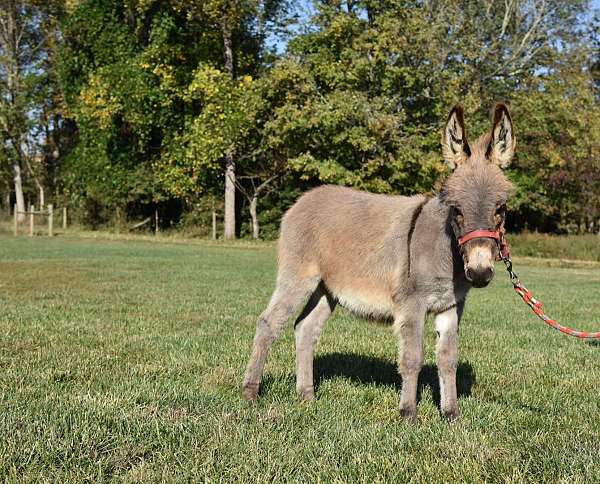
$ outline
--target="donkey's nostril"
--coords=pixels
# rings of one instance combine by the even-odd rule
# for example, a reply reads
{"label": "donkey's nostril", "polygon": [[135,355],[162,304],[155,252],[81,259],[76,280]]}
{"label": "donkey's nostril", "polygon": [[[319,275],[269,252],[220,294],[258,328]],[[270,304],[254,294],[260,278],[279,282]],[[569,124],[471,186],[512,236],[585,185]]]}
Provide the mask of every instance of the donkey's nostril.
{"label": "donkey's nostril", "polygon": [[471,269],[467,268],[465,272],[466,277],[468,281],[473,281],[473,277],[471,271]]}

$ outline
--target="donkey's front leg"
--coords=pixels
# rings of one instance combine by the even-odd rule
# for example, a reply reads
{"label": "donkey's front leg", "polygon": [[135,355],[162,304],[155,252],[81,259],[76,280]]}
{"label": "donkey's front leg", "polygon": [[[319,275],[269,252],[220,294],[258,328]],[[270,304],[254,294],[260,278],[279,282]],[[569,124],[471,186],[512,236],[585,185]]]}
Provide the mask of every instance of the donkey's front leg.
{"label": "donkey's front leg", "polygon": [[402,385],[400,407],[401,415],[407,420],[412,422],[416,420],[416,407],[418,379],[424,361],[423,348],[423,331],[426,312],[421,307],[410,306],[406,306],[396,313],[394,325],[396,333],[399,339],[399,369],[402,379]]}
{"label": "donkey's front leg", "polygon": [[461,303],[458,307],[454,307],[438,314],[435,318],[435,326],[438,337],[437,341],[436,352],[441,401],[440,400],[442,414],[450,420],[456,420],[459,416],[459,411],[457,397],[456,375],[458,363],[458,330],[459,320],[463,304]]}

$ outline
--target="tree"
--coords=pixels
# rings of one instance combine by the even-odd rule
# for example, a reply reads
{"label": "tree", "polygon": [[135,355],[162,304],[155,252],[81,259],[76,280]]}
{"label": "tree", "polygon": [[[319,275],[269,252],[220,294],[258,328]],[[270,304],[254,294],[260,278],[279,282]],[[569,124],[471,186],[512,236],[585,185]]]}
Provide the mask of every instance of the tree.
{"label": "tree", "polygon": [[[517,187],[515,227],[564,231],[589,230],[599,217],[595,172],[598,156],[597,37],[586,35],[588,1],[531,0],[351,0],[314,0],[314,15],[295,29],[285,54],[276,55],[268,45],[291,17],[286,0],[210,0],[206,1],[84,0],[70,3],[58,30],[52,28],[49,14],[41,13],[28,25],[44,39],[43,54],[22,71],[35,87],[19,106],[26,106],[20,145],[27,157],[19,161],[31,189],[36,182],[50,196],[60,195],[83,207],[89,221],[102,224],[117,207],[133,216],[147,216],[158,207],[173,222],[222,196],[225,184],[226,238],[252,224],[252,236],[272,234],[284,210],[305,190],[322,183],[344,184],[376,192],[408,194],[433,190],[446,173],[439,154],[439,122],[451,105],[460,100],[471,115],[473,137],[488,126],[486,110],[498,98],[512,103],[519,135],[519,151],[509,172]],[[6,140],[0,157],[12,160],[13,144]],[[239,220],[234,219],[236,192],[238,196]]]}
{"label": "tree", "polygon": [[[231,80],[235,80],[234,60],[233,31],[237,29],[240,22],[243,17],[243,11],[239,7],[237,2],[231,2],[227,0],[215,0],[203,3],[204,12],[212,21],[217,23],[220,29],[223,45],[223,52],[225,72],[227,73]],[[225,211],[224,215],[225,219],[225,231],[224,235],[225,239],[234,239],[236,235],[235,204],[235,187],[236,181],[234,151],[233,145],[227,149],[225,156]]]}
{"label": "tree", "polygon": [[186,12],[171,3],[126,2],[115,0],[108,2],[82,1],[64,20],[62,26],[64,39],[59,53],[60,77],[68,115],[77,125],[77,137],[74,148],[64,157],[61,169],[61,190],[77,204],[86,206],[90,221],[99,218],[106,223],[115,209],[136,214],[155,211],[159,203],[168,201],[166,191],[158,181],[155,169],[161,166],[161,159],[170,153],[173,140],[195,108],[184,103],[183,95],[193,70],[201,60],[213,62],[218,58],[213,55],[215,43],[210,36],[197,39],[197,29],[204,29],[204,25],[188,21]]}
{"label": "tree", "polygon": [[[439,120],[452,104],[461,101],[474,116],[474,130],[481,133],[488,123],[486,109],[497,99],[519,102],[529,96],[538,96],[549,76],[557,82],[567,82],[568,72],[557,67],[566,62],[576,70],[582,66],[576,53],[588,2],[523,2],[516,0],[503,3],[441,0],[422,2],[357,1],[353,2],[315,1],[316,13],[306,33],[293,39],[285,59],[278,62],[264,77],[272,80],[271,99],[274,114],[265,124],[265,148],[288,158],[291,171],[295,174],[294,186],[306,188],[324,182],[350,185],[375,191],[409,194],[433,189],[445,171],[438,154]],[[588,100],[586,83],[577,83],[583,89],[570,95],[578,110]],[[517,184],[527,181],[517,159],[512,173]],[[582,145],[591,149],[591,140],[581,137]],[[550,116],[550,106],[543,115]]]}
{"label": "tree", "polygon": [[[201,5],[201,13],[214,25],[218,28],[221,34],[223,48],[224,70],[232,81],[236,79],[237,72],[244,70],[241,62],[236,67],[236,57],[243,57],[243,43],[256,45],[254,55],[260,54],[261,45],[264,41],[265,32],[263,27],[266,22],[275,20],[284,8],[286,2],[278,1],[244,0],[240,1],[226,0],[204,0]],[[227,150],[224,156],[225,162],[225,239],[233,239],[236,235],[235,200],[236,186],[236,178],[235,147],[233,143]]]}
{"label": "tree", "polygon": [[[25,206],[23,191],[23,170],[29,161],[31,154],[26,148],[27,138],[31,124],[30,116],[35,107],[31,105],[39,74],[38,69],[43,50],[44,38],[39,28],[42,21],[43,11],[33,2],[10,0],[2,0],[0,4],[0,139],[11,158],[17,211],[24,212]],[[22,212],[17,218],[21,221],[25,220]]]}
{"label": "tree", "polygon": [[[252,129],[254,119],[252,103],[256,104],[252,84],[253,76],[260,72],[261,58],[267,58],[265,51],[265,41],[268,33],[282,24],[286,13],[286,1],[269,1],[249,0],[238,2],[215,0],[201,3],[183,2],[180,7],[187,12],[187,17],[207,26],[213,35],[218,33],[221,46],[222,62],[202,62],[196,70],[183,98],[186,103],[200,107],[199,112],[186,120],[186,127],[176,139],[168,160],[160,160],[160,175],[173,195],[184,194],[187,199],[213,189],[211,185],[220,164],[224,163],[225,185],[225,239],[235,238],[236,233],[235,198],[236,188],[250,189],[238,181],[241,158],[247,160],[252,158],[252,139],[256,139],[256,130]],[[244,180],[257,180],[255,174],[245,174],[242,170],[241,175]],[[250,196],[250,204],[256,209],[256,205]]]}
{"label": "tree", "polygon": [[[191,163],[185,141],[190,139],[186,130],[194,130],[194,119],[202,114],[208,101],[192,95],[195,73],[212,68],[226,75],[232,85],[258,70],[262,39],[266,30],[257,16],[270,16],[282,2],[184,2],[176,0],[160,3],[111,1],[101,2],[80,1],[62,23],[64,42],[60,51],[60,78],[69,117],[77,123],[78,134],[74,149],[65,158],[61,170],[62,190],[75,199],[96,200],[91,207],[95,217],[99,209],[123,203],[133,211],[152,203],[177,199],[189,206],[193,199],[215,190],[218,185],[214,171],[197,175],[201,178],[186,179],[184,166]],[[234,169],[235,140],[217,162]]]}
{"label": "tree", "polygon": [[580,233],[599,230],[600,220],[600,106],[595,100],[590,73],[585,67],[584,52],[570,51],[565,53],[565,58],[554,72],[529,80],[529,88],[516,94],[515,101],[515,117],[525,120],[520,129],[518,157],[511,171],[517,183],[517,192],[513,204],[518,216],[516,220],[517,228],[528,228],[547,232]]}

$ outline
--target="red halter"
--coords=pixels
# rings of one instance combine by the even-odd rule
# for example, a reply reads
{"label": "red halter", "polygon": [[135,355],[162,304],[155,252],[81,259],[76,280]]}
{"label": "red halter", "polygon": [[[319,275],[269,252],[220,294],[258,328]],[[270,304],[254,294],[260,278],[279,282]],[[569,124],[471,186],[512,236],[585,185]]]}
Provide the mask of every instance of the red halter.
{"label": "red halter", "polygon": [[474,230],[464,235],[458,239],[458,245],[461,246],[467,242],[473,239],[478,238],[491,238],[499,242],[500,240],[500,231],[480,230]]}
{"label": "red halter", "polygon": [[480,229],[469,232],[458,238],[458,244],[460,248],[468,241],[478,238],[490,238],[495,240],[499,247],[499,253],[496,260],[501,260],[509,256],[509,248],[504,236],[505,232],[504,223],[503,221],[498,230],[494,231]]}

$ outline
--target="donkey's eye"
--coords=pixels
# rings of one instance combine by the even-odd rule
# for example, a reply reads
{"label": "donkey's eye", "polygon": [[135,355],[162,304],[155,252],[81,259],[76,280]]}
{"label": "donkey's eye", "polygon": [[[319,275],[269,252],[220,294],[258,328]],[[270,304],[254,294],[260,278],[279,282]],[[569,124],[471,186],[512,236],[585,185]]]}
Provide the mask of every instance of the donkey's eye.
{"label": "donkey's eye", "polygon": [[498,226],[503,222],[505,214],[506,209],[506,205],[504,204],[498,207],[494,216],[494,220],[496,225]]}
{"label": "donkey's eye", "polygon": [[458,226],[462,226],[464,223],[464,217],[460,210],[456,208],[454,210],[454,215],[455,221]]}

